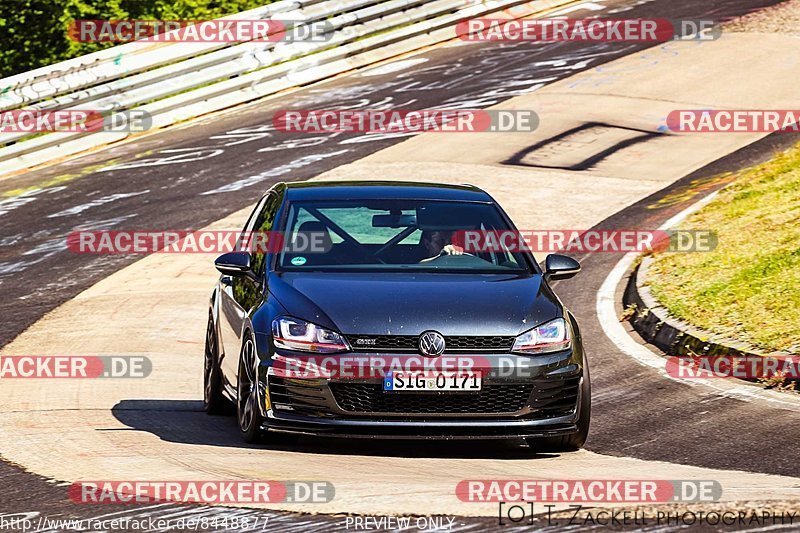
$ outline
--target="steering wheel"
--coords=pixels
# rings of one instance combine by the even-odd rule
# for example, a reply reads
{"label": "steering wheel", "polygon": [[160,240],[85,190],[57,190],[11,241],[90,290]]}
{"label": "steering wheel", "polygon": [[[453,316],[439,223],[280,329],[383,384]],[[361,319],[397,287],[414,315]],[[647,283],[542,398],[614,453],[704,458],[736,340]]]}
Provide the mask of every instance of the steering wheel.
{"label": "steering wheel", "polygon": [[370,252],[362,247],[358,246],[351,246],[351,248],[355,249],[363,258],[375,264],[375,263],[386,264],[386,262],[376,254]]}
{"label": "steering wheel", "polygon": [[467,252],[463,252],[460,254],[452,254],[448,253],[443,250],[438,254],[438,256],[436,257],[449,256],[453,257],[462,256],[460,255],[475,257],[475,255]]}
{"label": "steering wheel", "polygon": [[466,256],[475,257],[475,255],[467,252],[463,252],[462,254],[450,254],[443,250],[436,256],[430,258],[424,259],[420,262],[433,262],[445,257],[453,257]]}

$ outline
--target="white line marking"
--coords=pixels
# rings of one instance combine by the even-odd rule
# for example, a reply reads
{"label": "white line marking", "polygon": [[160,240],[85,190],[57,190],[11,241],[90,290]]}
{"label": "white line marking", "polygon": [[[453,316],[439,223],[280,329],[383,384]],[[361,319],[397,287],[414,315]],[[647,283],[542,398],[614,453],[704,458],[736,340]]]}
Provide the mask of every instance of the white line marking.
{"label": "white line marking", "polygon": [[584,10],[597,11],[601,11],[607,9],[607,6],[601,5],[596,2],[585,2],[573,6],[558,10],[549,14],[550,17],[561,16],[578,11]]}
{"label": "white line marking", "polygon": [[142,191],[127,193],[118,193],[106,196],[81,205],[75,206],[47,216],[49,218],[53,218],[67,216],[77,215],[94,207],[102,206],[116,201],[149,193],[151,191],[148,189]]}
{"label": "white line marking", "polygon": [[376,67],[367,70],[362,73],[358,74],[358,77],[366,77],[377,76],[404,70],[411,67],[428,61],[430,59],[423,57],[418,58],[413,58],[396,61]]}

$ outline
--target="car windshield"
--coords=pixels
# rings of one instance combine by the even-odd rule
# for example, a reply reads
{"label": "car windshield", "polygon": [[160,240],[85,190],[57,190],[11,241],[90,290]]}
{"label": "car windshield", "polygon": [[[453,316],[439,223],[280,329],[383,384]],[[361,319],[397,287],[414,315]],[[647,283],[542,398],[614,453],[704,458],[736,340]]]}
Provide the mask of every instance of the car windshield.
{"label": "car windshield", "polygon": [[528,264],[521,253],[499,248],[486,251],[464,250],[458,237],[470,231],[507,231],[511,229],[493,203],[421,200],[386,200],[339,201],[300,201],[291,203],[283,236],[284,246],[277,260],[280,270],[348,270],[371,271],[408,270],[413,271],[495,273],[528,272]]}

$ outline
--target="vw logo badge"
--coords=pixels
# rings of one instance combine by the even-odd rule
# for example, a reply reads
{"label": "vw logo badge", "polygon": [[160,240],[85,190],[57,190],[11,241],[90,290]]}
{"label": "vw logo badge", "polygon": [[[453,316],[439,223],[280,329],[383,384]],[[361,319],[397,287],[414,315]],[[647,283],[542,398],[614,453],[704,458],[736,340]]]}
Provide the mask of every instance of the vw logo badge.
{"label": "vw logo badge", "polygon": [[439,333],[435,331],[427,331],[422,334],[419,339],[419,349],[422,355],[430,357],[435,357],[441,355],[445,349],[445,341],[443,336]]}

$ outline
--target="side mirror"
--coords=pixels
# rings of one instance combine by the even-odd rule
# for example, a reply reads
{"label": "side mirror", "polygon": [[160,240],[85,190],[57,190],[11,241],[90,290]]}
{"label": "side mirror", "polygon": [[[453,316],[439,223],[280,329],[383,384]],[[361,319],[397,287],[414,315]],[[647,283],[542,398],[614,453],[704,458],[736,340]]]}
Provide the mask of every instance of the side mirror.
{"label": "side mirror", "polygon": [[218,257],[215,261],[215,266],[219,272],[225,275],[234,276],[239,276],[247,274],[251,271],[250,254],[249,252],[238,251],[236,252],[229,252]]}
{"label": "side mirror", "polygon": [[570,257],[557,254],[551,254],[546,257],[544,277],[549,280],[569,279],[573,277],[581,271],[581,267],[578,261]]}

